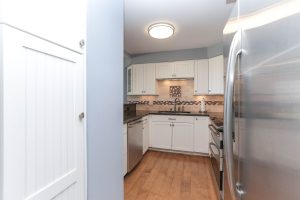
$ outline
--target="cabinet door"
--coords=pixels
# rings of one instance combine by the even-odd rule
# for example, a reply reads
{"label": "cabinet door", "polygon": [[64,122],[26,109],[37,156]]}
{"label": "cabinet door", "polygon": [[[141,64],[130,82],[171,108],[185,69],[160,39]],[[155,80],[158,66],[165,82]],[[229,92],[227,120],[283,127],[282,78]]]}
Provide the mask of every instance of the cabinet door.
{"label": "cabinet door", "polygon": [[223,59],[223,55],[219,56],[209,59],[209,94],[224,94],[224,74]]}
{"label": "cabinet door", "polygon": [[192,152],[194,148],[194,135],[193,124],[187,123],[173,123],[173,129],[172,146],[172,150],[188,151]]}
{"label": "cabinet door", "polygon": [[6,128],[1,130],[1,164],[6,163],[1,169],[1,188],[1,199],[10,200],[64,200],[68,199],[77,200],[85,200],[85,136],[84,127],[85,119],[80,119],[78,115],[84,111],[84,55],[75,52],[7,26],[0,25],[2,29],[2,47],[5,53],[2,73],[3,77],[1,91],[3,98],[1,104],[4,108],[1,113],[5,120],[1,126]]}
{"label": "cabinet door", "polygon": [[149,122],[148,117],[144,117],[146,118],[143,118],[143,154],[146,153],[147,149],[148,151],[149,145]]}
{"label": "cabinet door", "polygon": [[144,88],[143,90],[144,86],[144,70],[143,65],[134,65],[132,66],[133,68],[133,94],[135,95],[139,95],[143,94]]}
{"label": "cabinet door", "polygon": [[208,94],[208,87],[209,79],[208,81],[209,71],[208,60],[206,59],[202,59],[204,60],[196,60],[195,63],[195,73],[194,86],[194,90],[195,88],[194,94]]}
{"label": "cabinet door", "polygon": [[155,64],[145,64],[144,67],[144,95],[152,95],[156,94],[156,75]]}
{"label": "cabinet door", "polygon": [[174,62],[174,78],[194,78],[194,60],[190,60],[186,61],[182,61]]}
{"label": "cabinet door", "polygon": [[174,78],[174,67],[173,63],[169,62],[166,62],[162,63],[157,63],[156,66],[156,77],[157,79],[161,79]]}
{"label": "cabinet door", "polygon": [[133,71],[132,66],[131,66],[127,68],[127,94],[129,95],[133,93]]}
{"label": "cabinet door", "polygon": [[198,153],[208,153],[209,151],[209,145],[208,147],[209,141],[209,127],[208,129],[209,122],[209,118],[207,117],[195,117],[194,120],[194,151]]}
{"label": "cabinet door", "polygon": [[151,125],[150,142],[150,146],[154,148],[169,149],[171,149],[172,144],[172,128],[170,123],[168,122],[152,122]]}

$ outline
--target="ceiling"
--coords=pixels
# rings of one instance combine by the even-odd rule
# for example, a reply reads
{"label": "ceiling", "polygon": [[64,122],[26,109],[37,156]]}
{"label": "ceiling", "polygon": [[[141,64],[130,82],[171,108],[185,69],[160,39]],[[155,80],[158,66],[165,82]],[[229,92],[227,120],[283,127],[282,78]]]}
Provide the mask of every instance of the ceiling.
{"label": "ceiling", "polygon": [[[208,47],[222,41],[222,30],[229,16],[232,4],[226,4],[226,0],[124,0],[125,4],[125,51],[131,55],[155,52],[167,51]],[[160,40],[150,38],[148,34],[147,29],[150,25],[159,22],[165,22],[173,24],[175,27],[175,33],[170,39]]]}

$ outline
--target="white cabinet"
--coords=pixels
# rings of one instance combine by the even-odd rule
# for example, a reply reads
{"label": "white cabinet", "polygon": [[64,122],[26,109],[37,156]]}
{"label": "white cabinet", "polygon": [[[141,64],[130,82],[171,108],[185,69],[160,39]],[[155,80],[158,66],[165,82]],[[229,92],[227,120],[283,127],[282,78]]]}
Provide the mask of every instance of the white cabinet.
{"label": "white cabinet", "polygon": [[123,175],[124,177],[127,173],[127,124],[124,124],[123,127]]}
{"label": "white cabinet", "polygon": [[204,59],[200,60],[196,60],[195,63],[195,70],[194,89],[194,94],[196,95],[207,94],[209,93],[208,88],[209,90],[209,66],[208,61],[207,59]]}
{"label": "white cabinet", "polygon": [[172,123],[173,130],[172,141],[172,150],[187,151],[192,152],[194,149],[194,132],[193,128],[194,128],[193,124],[189,123]]}
{"label": "white cabinet", "polygon": [[129,66],[127,69],[127,94],[130,95],[133,93],[133,71],[132,66]]}
{"label": "white cabinet", "polygon": [[144,64],[143,68],[144,70],[144,80],[143,84],[144,86],[143,91],[144,89],[144,96],[145,94],[150,95],[155,95],[156,93],[156,73],[155,64]]}
{"label": "white cabinet", "polygon": [[143,121],[143,153],[144,155],[147,151],[149,147],[149,128],[150,130],[149,123],[149,116],[147,116],[142,119]]}
{"label": "white cabinet", "polygon": [[175,77],[173,77],[174,75],[174,67],[173,63],[169,62],[164,62],[162,63],[157,63],[156,66],[156,79],[170,79]]}
{"label": "white cabinet", "polygon": [[208,148],[209,148],[208,142],[209,144],[209,127],[208,129],[209,121],[209,117],[194,117],[194,152],[201,153],[207,153],[209,152]]}
{"label": "white cabinet", "polygon": [[186,61],[182,61],[174,62],[174,77],[177,78],[194,78],[194,60],[188,60]]}
{"label": "white cabinet", "polygon": [[172,130],[170,122],[163,122],[153,121],[151,124],[150,144],[151,147],[156,148],[167,149],[171,149],[172,145]]}
{"label": "white cabinet", "polygon": [[154,148],[159,148],[171,150],[190,151],[192,152],[194,147],[193,140],[194,136],[193,123],[193,117],[189,116],[181,116],[153,115],[151,121],[150,142],[150,146]]}
{"label": "white cabinet", "polygon": [[161,63],[157,63],[156,66],[156,78],[159,79],[163,79],[182,78],[194,78],[194,60],[186,60],[188,61],[169,62]]}
{"label": "white cabinet", "polygon": [[142,65],[133,65],[133,94],[143,94],[144,92],[144,66]]}
{"label": "white cabinet", "polygon": [[223,56],[222,55],[209,59],[209,94],[224,94],[224,69]]}
{"label": "white cabinet", "polygon": [[127,68],[127,94],[130,95],[155,95],[156,93],[156,81],[155,64],[137,64],[131,66]]}

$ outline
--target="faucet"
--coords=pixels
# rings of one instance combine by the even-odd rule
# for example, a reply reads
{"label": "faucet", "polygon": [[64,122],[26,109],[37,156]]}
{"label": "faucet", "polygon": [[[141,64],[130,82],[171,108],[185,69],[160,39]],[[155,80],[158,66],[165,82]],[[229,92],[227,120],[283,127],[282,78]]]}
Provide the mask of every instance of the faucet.
{"label": "faucet", "polygon": [[174,103],[174,112],[178,111],[177,110],[176,108],[178,101],[180,104],[180,99],[179,98],[175,98]]}

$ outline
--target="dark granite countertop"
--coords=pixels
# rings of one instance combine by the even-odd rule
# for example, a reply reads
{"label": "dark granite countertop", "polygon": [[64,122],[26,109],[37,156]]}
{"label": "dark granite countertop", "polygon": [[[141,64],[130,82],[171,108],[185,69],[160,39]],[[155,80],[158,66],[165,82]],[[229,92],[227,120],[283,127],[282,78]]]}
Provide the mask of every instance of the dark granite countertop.
{"label": "dark granite countertop", "polygon": [[168,115],[187,116],[206,116],[210,117],[210,118],[218,128],[220,130],[224,129],[223,128],[223,113],[219,112],[211,112],[201,113],[197,112],[183,113],[174,113],[168,112],[150,111],[136,111],[136,115],[134,115],[124,116],[124,123],[129,123],[136,120],[148,115]]}

